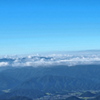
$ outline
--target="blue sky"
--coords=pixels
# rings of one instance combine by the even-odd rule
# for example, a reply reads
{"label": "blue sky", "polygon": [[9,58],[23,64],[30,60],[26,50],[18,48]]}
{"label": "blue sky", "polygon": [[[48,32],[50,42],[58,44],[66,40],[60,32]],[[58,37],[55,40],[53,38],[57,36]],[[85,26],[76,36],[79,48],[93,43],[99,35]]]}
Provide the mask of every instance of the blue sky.
{"label": "blue sky", "polygon": [[88,50],[100,49],[100,1],[98,0],[0,0],[0,55],[15,54],[24,54],[35,53],[46,52],[67,51]]}

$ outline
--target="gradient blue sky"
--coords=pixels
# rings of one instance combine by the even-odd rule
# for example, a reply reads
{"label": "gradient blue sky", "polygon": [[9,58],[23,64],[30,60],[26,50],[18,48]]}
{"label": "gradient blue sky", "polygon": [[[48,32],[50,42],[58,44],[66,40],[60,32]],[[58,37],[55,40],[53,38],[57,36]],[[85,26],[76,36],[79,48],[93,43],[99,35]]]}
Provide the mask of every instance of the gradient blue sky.
{"label": "gradient blue sky", "polygon": [[23,54],[36,53],[45,52],[68,51],[85,50],[100,49],[100,1],[98,0],[0,0],[0,55],[13,54]]}

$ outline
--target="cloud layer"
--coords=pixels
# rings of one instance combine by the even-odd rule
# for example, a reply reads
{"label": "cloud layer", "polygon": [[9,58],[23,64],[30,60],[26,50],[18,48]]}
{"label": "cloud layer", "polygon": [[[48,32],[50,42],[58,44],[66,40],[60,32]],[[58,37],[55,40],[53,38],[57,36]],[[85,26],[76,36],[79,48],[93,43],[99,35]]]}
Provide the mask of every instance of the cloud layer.
{"label": "cloud layer", "polygon": [[4,67],[8,66],[13,67],[22,67],[26,66],[26,67],[30,66],[35,67],[40,66],[44,66],[42,67],[47,66],[61,65],[72,66],[77,65],[92,64],[100,64],[100,55],[81,55],[83,54],[78,55],[74,55],[68,54],[70,55],[62,54],[55,54],[51,55],[44,55],[46,56],[38,55],[30,55],[21,57],[20,55],[20,57],[16,56],[9,57],[5,56],[7,57],[1,57],[0,60],[0,67]]}

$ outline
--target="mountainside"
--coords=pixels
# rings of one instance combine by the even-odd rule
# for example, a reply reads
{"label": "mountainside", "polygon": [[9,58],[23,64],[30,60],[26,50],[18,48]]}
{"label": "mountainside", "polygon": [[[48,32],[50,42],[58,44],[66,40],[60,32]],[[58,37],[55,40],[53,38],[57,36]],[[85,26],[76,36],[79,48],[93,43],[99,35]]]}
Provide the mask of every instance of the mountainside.
{"label": "mountainside", "polygon": [[80,99],[74,96],[70,97],[69,97],[66,99],[64,100],[83,100],[81,99]]}
{"label": "mountainside", "polygon": [[33,100],[31,99],[26,97],[18,96],[14,96],[16,97],[12,97],[9,99],[4,99],[7,100]]}
{"label": "mountainside", "polygon": [[89,100],[100,100],[100,96],[95,97],[97,98],[91,99]]}
{"label": "mountainside", "polygon": [[88,91],[89,92],[86,92],[80,95],[80,97],[92,97],[96,95],[92,93]]}
{"label": "mountainside", "polygon": [[[12,68],[4,70],[3,69],[0,73],[0,89],[1,93],[0,98],[5,99],[5,98],[8,99],[14,96],[24,96],[34,98],[36,98],[44,96],[48,93],[54,94],[59,93],[59,94],[66,93],[70,91],[77,91],[94,90],[100,90],[100,66],[98,65],[78,65],[76,66],[71,66],[73,67],[66,66],[62,66],[44,67],[24,67]],[[9,92],[8,90],[9,88]]]}
{"label": "mountainside", "polygon": [[17,79],[11,76],[7,76],[6,73],[0,73],[0,90],[3,90],[12,88],[16,86],[19,82]]}

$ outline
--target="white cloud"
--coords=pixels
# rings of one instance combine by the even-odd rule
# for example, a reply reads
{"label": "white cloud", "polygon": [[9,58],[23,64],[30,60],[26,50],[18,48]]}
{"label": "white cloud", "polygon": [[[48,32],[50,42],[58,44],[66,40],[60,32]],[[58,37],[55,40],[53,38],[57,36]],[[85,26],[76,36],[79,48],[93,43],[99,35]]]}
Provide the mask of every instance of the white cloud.
{"label": "white cloud", "polygon": [[[8,59],[12,59],[14,60],[10,62],[10,60],[6,61],[7,62],[3,61],[0,61],[0,67],[7,66],[18,67],[31,66],[35,67],[40,66],[45,66],[60,65],[64,65],[71,66],[76,65],[91,64],[100,64],[100,55],[95,54],[97,55],[92,54],[94,55],[85,55],[81,54],[79,55],[75,55],[69,54],[71,55],[67,54],[69,55],[65,54],[54,54],[52,55],[44,55],[46,56],[40,55],[31,55],[24,57],[20,56],[22,57],[15,56],[17,57],[7,57],[9,58],[5,57]],[[2,57],[0,60],[3,59]]]}
{"label": "white cloud", "polygon": [[0,67],[9,66],[9,63],[7,62],[0,62]]}

